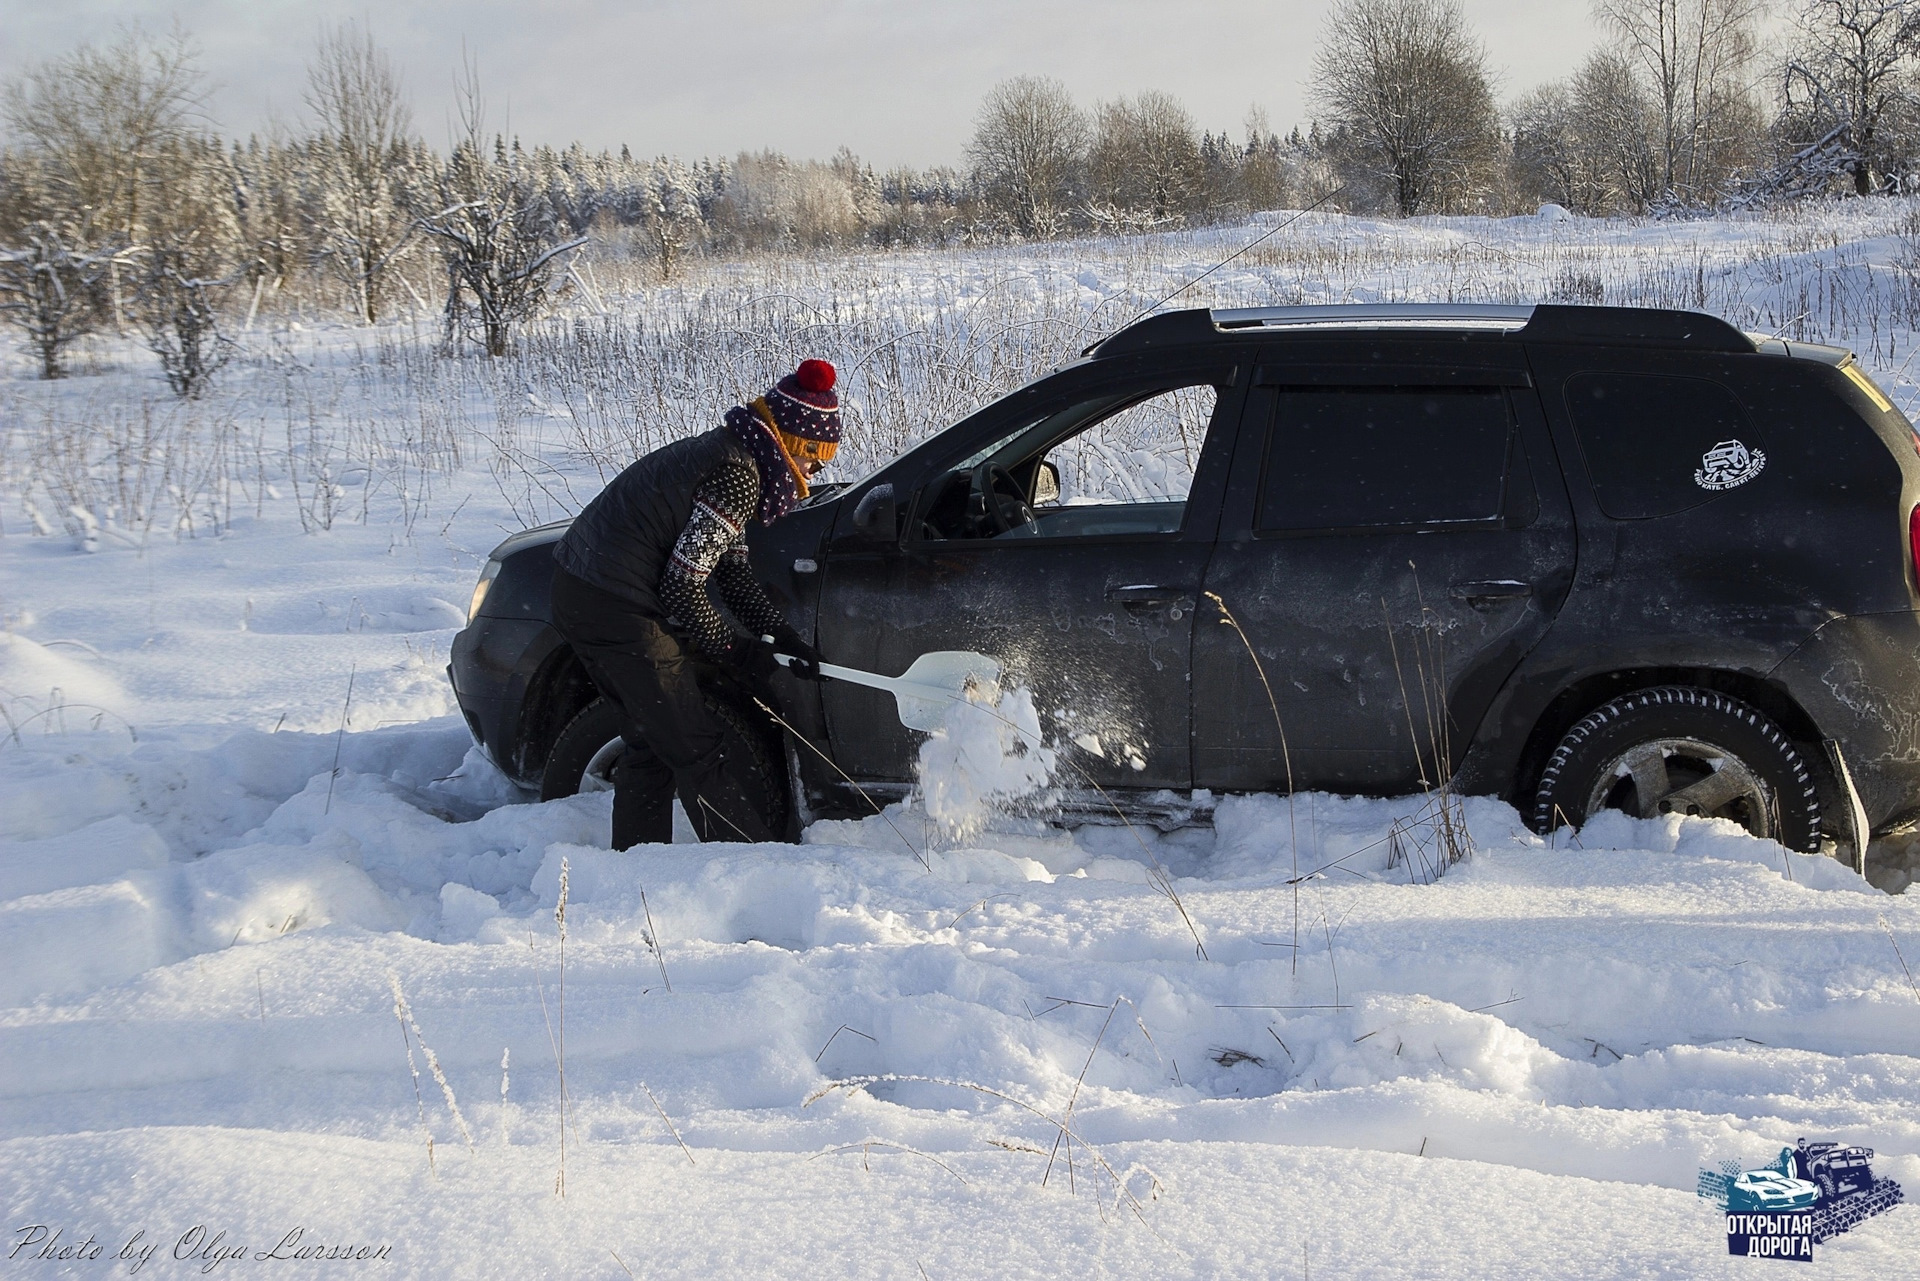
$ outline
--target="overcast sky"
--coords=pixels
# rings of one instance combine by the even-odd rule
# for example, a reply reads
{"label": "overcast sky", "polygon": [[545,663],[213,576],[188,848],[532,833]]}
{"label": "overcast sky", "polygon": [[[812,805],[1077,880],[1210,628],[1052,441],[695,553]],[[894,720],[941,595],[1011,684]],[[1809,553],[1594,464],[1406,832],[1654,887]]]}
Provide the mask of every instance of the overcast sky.
{"label": "overcast sky", "polygon": [[[463,41],[478,61],[493,129],[509,128],[526,142],[570,143],[694,158],[772,146],[796,157],[824,158],[844,144],[876,167],[959,163],[979,100],[996,81],[1018,74],[1056,75],[1083,104],[1148,88],[1175,93],[1204,128],[1239,135],[1250,104],[1262,106],[1279,132],[1309,119],[1306,83],[1329,0],[770,0],[394,0],[378,7],[344,0],[0,0],[0,78],[71,49],[80,39],[110,40],[118,23],[137,20],[156,33],[176,19],[197,43],[214,90],[208,108],[220,131],[240,136],[276,121],[296,128],[303,115],[304,66],[321,23],[351,18],[368,26],[402,72],[422,135],[443,145]],[[1463,0],[1464,11],[1486,45],[1502,99],[1569,72],[1598,40],[1586,0]]]}

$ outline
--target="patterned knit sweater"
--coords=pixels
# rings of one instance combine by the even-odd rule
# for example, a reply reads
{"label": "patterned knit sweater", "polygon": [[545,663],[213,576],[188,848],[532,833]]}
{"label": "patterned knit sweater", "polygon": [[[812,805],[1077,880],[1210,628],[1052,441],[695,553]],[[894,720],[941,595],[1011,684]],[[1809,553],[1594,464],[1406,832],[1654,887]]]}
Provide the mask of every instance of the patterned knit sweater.
{"label": "patterned knit sweater", "polygon": [[699,649],[711,656],[721,656],[732,636],[731,628],[715,607],[708,590],[711,581],[728,613],[755,637],[787,627],[784,618],[753,575],[749,566],[745,530],[760,504],[761,478],[750,459],[735,457],[712,473],[695,493],[693,510],[662,572],[657,595],[673,619],[688,630]]}

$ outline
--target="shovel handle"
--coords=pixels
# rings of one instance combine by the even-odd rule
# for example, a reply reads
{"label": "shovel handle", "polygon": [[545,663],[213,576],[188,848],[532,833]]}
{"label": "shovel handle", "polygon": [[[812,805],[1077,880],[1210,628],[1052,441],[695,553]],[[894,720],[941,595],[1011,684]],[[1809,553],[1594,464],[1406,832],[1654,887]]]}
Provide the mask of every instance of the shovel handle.
{"label": "shovel handle", "polygon": [[[907,681],[902,678],[890,677],[829,663],[821,662],[818,666],[822,675],[846,681],[885,692],[928,700],[953,702],[959,700],[952,690]],[[774,660],[783,666],[791,666],[795,659],[791,656],[775,652]]]}

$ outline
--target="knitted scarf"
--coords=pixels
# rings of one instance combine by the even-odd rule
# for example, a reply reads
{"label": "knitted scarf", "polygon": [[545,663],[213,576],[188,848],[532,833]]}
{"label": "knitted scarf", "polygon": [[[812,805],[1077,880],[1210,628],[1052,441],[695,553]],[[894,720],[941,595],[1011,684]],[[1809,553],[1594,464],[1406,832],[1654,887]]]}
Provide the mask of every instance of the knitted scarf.
{"label": "knitted scarf", "polygon": [[808,487],[775,434],[762,403],[751,406],[735,406],[725,414],[724,423],[735,439],[747,449],[755,460],[760,475],[761,493],[758,515],[763,524],[769,523],[790,511],[808,494]]}

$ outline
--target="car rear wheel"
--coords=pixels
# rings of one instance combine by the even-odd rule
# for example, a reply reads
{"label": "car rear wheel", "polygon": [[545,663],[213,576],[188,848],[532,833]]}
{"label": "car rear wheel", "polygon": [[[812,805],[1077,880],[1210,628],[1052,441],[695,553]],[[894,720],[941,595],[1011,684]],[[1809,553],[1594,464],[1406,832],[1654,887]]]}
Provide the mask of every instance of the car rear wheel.
{"label": "car rear wheel", "polygon": [[1581,827],[1599,810],[1613,808],[1643,819],[1673,813],[1732,819],[1752,834],[1807,853],[1819,849],[1819,805],[1814,781],[1803,757],[1777,725],[1748,704],[1719,692],[1686,686],[1664,686],[1619,696],[1581,719],[1567,732],[1543,771],[1536,794],[1533,825],[1544,833],[1564,824]]}
{"label": "car rear wheel", "polygon": [[[611,770],[626,746],[622,733],[625,721],[618,708],[603,696],[597,696],[569,721],[556,740],[542,775],[541,800],[612,789]],[[754,796],[762,798],[760,809],[768,828],[776,834],[787,831],[791,807],[783,750],[776,729],[763,718],[709,692],[705,699],[706,710],[721,723],[729,761],[739,763]]]}

